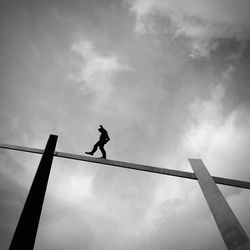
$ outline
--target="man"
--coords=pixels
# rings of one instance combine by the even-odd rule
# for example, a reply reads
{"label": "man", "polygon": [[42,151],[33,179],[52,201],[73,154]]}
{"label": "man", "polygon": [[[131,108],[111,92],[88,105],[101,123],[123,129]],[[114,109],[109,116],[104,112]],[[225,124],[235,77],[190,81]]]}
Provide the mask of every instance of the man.
{"label": "man", "polygon": [[106,159],[106,151],[104,150],[104,146],[110,139],[107,132],[103,127],[101,124],[100,127],[98,130],[101,134],[99,140],[94,146],[91,152],[85,152],[86,154],[93,155],[96,151],[98,147],[99,147],[99,148],[102,153],[102,157],[100,158]]}

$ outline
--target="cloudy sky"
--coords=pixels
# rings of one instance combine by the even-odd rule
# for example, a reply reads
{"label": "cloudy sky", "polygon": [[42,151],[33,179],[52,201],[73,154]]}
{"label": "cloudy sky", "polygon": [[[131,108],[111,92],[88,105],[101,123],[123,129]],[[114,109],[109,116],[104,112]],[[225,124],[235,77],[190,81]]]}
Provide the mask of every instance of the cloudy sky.
{"label": "cloudy sky", "polygon": [[[98,140],[98,127],[100,123],[108,130],[111,140],[106,146],[108,158],[113,159],[187,171],[192,171],[187,158],[201,158],[212,175],[250,181],[249,161],[250,133],[250,82],[249,78],[250,54],[250,0],[244,0],[175,0],[60,0],[1,0],[0,8],[0,142],[31,147],[44,148],[50,133],[59,136],[56,150],[78,154],[82,154]],[[225,246],[199,187],[196,181],[55,158],[53,164],[35,245],[35,250],[83,250],[166,250],[223,250]],[[41,156],[0,149],[0,250],[7,250]],[[250,235],[250,192],[239,188],[219,186],[231,207],[248,235]]]}

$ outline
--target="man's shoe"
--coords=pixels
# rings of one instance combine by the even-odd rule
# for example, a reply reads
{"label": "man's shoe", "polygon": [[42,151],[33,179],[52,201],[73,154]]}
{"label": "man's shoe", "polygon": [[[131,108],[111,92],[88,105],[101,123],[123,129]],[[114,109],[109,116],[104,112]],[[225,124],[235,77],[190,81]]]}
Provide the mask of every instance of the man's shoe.
{"label": "man's shoe", "polygon": [[103,157],[99,157],[102,159],[106,159],[106,157],[102,156]]}
{"label": "man's shoe", "polygon": [[93,155],[93,153],[91,152],[84,152],[89,155]]}

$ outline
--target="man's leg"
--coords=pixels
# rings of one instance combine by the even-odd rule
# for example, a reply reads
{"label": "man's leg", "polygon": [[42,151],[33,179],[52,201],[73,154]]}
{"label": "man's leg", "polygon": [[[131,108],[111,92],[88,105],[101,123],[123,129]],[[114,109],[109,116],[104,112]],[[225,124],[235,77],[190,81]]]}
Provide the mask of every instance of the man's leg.
{"label": "man's leg", "polygon": [[104,148],[104,144],[101,144],[99,147],[99,148],[102,153],[102,158],[106,159],[106,152]]}
{"label": "man's leg", "polygon": [[86,154],[93,155],[96,151],[99,145],[98,141],[93,147],[92,151],[90,152],[85,152]]}

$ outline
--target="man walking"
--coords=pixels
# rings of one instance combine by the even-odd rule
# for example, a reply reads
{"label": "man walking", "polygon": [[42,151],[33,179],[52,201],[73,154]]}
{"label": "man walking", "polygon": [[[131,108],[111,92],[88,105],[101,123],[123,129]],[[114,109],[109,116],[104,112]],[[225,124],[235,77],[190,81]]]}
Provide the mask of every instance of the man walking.
{"label": "man walking", "polygon": [[102,157],[100,158],[106,159],[106,152],[104,148],[104,146],[110,139],[107,132],[103,127],[101,124],[100,127],[98,130],[101,134],[99,140],[94,146],[91,152],[85,152],[86,154],[93,155],[96,151],[98,148],[99,146],[99,148],[102,153]]}

